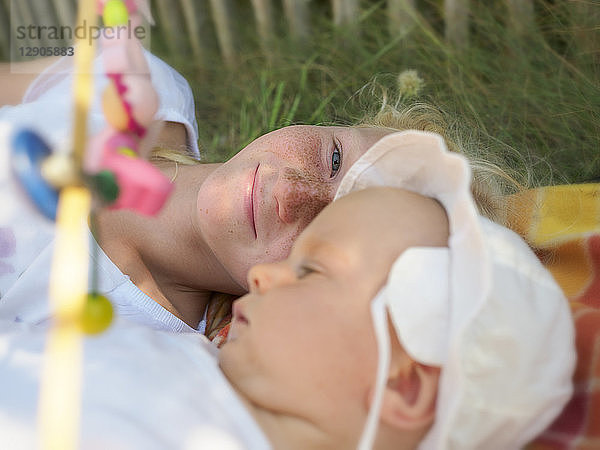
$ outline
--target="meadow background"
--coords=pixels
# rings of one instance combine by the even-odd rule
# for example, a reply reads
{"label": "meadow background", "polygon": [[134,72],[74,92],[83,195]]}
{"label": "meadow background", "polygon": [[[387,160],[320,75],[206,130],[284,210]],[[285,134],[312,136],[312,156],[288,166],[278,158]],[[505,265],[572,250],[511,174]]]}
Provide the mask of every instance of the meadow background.
{"label": "meadow background", "polygon": [[[157,25],[152,30],[151,50],[179,70],[191,84],[195,96],[201,146],[208,161],[223,161],[261,134],[289,124],[353,124],[374,106],[381,91],[372,92],[368,83],[374,79],[392,95],[399,90],[398,77],[404,70],[415,70],[423,85],[416,96],[403,95],[405,102],[424,101],[439,106],[454,123],[517,171],[530,167],[530,184],[552,184],[600,180],[600,1],[592,0],[269,0],[151,0]],[[0,20],[5,12],[9,0],[0,0]],[[52,2],[75,4],[74,0],[47,0]],[[7,37],[0,22],[0,37]]]}
{"label": "meadow background", "polygon": [[[185,2],[168,2],[170,15],[160,0],[154,2],[159,22],[153,35],[152,49],[180,70],[191,83],[196,98],[200,138],[209,160],[226,159],[254,138],[280,126],[298,123],[323,124],[353,124],[376,99],[362,88],[373,78],[393,92],[397,87],[397,75],[406,70],[416,70],[424,85],[420,93],[406,102],[422,100],[437,105],[466,130],[476,130],[481,143],[517,170],[526,165],[532,168],[533,184],[581,182],[600,177],[600,1],[537,0],[452,2],[467,7],[459,17],[448,17],[447,2],[431,0],[409,2],[415,7],[404,12],[404,20],[390,17],[391,2],[362,0],[349,18],[338,10],[334,0],[309,0],[307,13],[299,27],[287,14],[285,2],[270,1],[271,28],[261,36],[255,5],[265,2],[244,0],[218,0],[229,19],[229,50],[224,48],[219,19],[209,1],[196,17],[201,47],[194,49],[181,33],[171,32],[179,17],[186,15]],[[195,27],[189,25],[184,33],[189,34]]]}

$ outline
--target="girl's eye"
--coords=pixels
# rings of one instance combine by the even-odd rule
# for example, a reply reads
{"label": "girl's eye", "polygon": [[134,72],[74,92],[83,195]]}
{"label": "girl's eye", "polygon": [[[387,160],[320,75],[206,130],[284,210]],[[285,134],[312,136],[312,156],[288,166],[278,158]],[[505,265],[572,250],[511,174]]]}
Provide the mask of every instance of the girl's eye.
{"label": "girl's eye", "polygon": [[342,151],[341,146],[337,140],[334,140],[334,150],[331,156],[331,171],[330,178],[332,178],[337,174],[341,167],[342,157]]}

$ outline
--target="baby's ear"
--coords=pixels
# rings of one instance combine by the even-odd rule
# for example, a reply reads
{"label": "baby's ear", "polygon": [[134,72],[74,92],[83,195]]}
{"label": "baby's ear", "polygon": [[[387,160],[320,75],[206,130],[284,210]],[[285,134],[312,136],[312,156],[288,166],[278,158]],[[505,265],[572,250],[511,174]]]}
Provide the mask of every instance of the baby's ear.
{"label": "baby's ear", "polygon": [[427,426],[435,419],[435,406],[440,372],[439,368],[421,364],[415,361],[402,350],[399,357],[396,353],[391,365],[387,383],[383,395],[380,420],[393,428],[404,429],[415,429]]}

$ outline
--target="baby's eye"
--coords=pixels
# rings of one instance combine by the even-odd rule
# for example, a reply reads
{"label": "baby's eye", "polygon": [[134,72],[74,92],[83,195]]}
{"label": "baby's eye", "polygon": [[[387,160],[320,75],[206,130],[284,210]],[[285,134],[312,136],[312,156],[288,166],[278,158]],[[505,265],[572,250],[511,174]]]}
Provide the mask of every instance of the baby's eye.
{"label": "baby's eye", "polygon": [[330,178],[333,178],[337,174],[341,167],[342,155],[342,149],[340,143],[334,138],[334,149],[331,156],[331,171]]}
{"label": "baby's eye", "polygon": [[297,270],[297,274],[296,275],[298,279],[299,279],[303,278],[308,275],[315,272],[315,270],[308,266],[302,265],[304,266],[300,266]]}

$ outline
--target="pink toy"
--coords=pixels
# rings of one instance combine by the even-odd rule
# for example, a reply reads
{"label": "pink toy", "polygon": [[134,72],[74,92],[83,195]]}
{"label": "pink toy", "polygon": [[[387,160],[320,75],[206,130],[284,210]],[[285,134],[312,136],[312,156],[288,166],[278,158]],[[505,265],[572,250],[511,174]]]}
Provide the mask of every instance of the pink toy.
{"label": "pink toy", "polygon": [[[115,128],[123,131],[127,129],[142,137],[144,128],[150,124],[158,108],[159,100],[155,90],[153,88],[149,68],[143,53],[143,48],[137,39],[128,39],[126,33],[121,33],[110,39],[102,38],[104,68],[113,85],[103,97],[103,105],[107,119]],[[117,93],[121,104],[116,100]],[[123,114],[128,117],[124,121]]]}
{"label": "pink toy", "polygon": [[86,150],[86,157],[84,170],[89,173],[97,173],[106,168],[106,160],[111,158],[108,155],[112,152],[117,152],[123,155],[133,158],[138,158],[138,154],[139,142],[132,135],[118,132],[108,127],[91,139]]}
{"label": "pink toy", "polygon": [[[102,55],[105,72],[110,81],[102,96],[102,105],[108,126],[89,141],[83,170],[94,175],[102,170],[108,170],[113,173],[119,188],[119,196],[111,206],[116,209],[125,208],[132,209],[143,214],[154,215],[162,208],[173,188],[172,183],[154,166],[144,159],[139,158],[139,149],[141,138],[145,136],[147,128],[153,122],[153,118],[158,108],[158,96],[152,85],[149,68],[144,55],[141,43],[127,31],[127,25],[113,27],[113,34],[104,34],[101,41],[103,49]],[[122,5],[117,4],[117,10],[124,11],[123,5],[127,8],[130,18],[135,17],[138,6],[143,13],[148,11],[147,0],[124,0]],[[99,14],[103,13],[104,7],[108,0],[99,0],[98,4]],[[118,21],[127,19],[126,13],[117,13]]]}
{"label": "pink toy", "polygon": [[157,214],[168,198],[173,188],[172,184],[155,166],[144,160],[124,155],[115,148],[107,148],[103,161],[103,167],[113,172],[119,186],[119,197],[111,207],[117,209],[124,208],[133,209],[141,214],[152,215]]}
{"label": "pink toy", "polygon": [[[136,13],[138,8],[137,6],[137,2],[134,0],[122,0],[125,5],[126,5],[127,9],[130,14]],[[97,12],[100,16],[103,14],[105,5],[106,4],[108,0],[98,0],[97,7]]]}
{"label": "pink toy", "polygon": [[152,97],[152,95],[148,95],[148,99],[139,98],[144,95],[144,90],[152,87],[151,81],[141,79],[136,81],[136,75],[126,81],[129,81],[129,86],[124,84],[125,77],[119,74],[109,75],[111,83],[104,92],[103,97],[103,108],[107,121],[116,129],[122,131],[129,131],[142,138],[145,133],[145,125],[150,123],[155,113],[157,104]]}
{"label": "pink toy", "polygon": [[172,184],[157,168],[147,161],[137,157],[139,142],[135,137],[130,134],[116,132],[109,128],[107,128],[91,140],[87,152],[90,157],[86,159],[86,170],[94,174],[102,170],[110,170],[115,176],[119,189],[119,196],[111,208],[118,209],[124,208],[131,209],[146,215],[154,215],[162,208],[173,188]]}

